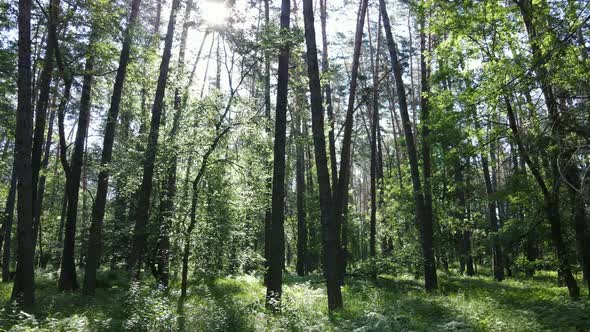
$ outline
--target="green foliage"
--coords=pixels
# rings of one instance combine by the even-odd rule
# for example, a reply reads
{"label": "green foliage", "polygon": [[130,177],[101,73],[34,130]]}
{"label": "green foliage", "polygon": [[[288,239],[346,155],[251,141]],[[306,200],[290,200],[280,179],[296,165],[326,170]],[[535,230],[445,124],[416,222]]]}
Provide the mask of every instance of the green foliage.
{"label": "green foliage", "polygon": [[[325,292],[321,279],[315,276],[302,278],[286,274],[282,313],[276,316],[264,308],[264,289],[259,278],[252,275],[208,279],[204,282],[189,285],[189,296],[181,302],[177,292],[164,292],[144,282],[134,283],[128,288],[118,286],[125,278],[113,276],[98,291],[98,297],[91,301],[77,294],[58,294],[46,283],[56,281],[49,276],[43,276],[40,283],[43,296],[39,297],[36,311],[29,315],[5,307],[0,316],[1,327],[16,331],[104,331],[109,330],[142,331],[219,331],[328,331],[336,330],[387,331],[411,330],[415,331],[448,330],[497,331],[582,330],[590,328],[590,320],[587,313],[590,308],[589,301],[569,302],[565,288],[555,286],[556,273],[539,272],[535,278],[530,280],[495,282],[489,277],[462,277],[451,274],[441,276],[440,293],[425,296],[421,283],[406,275],[397,276],[383,275],[376,283],[359,278],[351,278],[343,290],[347,300],[344,310],[331,315],[327,313]],[[3,298],[9,297],[9,287],[5,283],[1,289]],[[110,313],[114,316],[101,316]]]}
{"label": "green foliage", "polygon": [[173,331],[177,330],[176,324],[177,320],[173,303],[165,295],[162,290],[137,282],[135,282],[130,285],[124,307],[125,319],[122,326],[124,330],[135,331]]}

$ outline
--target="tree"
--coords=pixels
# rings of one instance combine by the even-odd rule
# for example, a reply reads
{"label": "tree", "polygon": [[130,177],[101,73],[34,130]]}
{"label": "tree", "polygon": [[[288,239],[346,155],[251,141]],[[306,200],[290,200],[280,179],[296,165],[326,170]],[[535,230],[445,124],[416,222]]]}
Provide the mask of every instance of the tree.
{"label": "tree", "polygon": [[303,138],[301,127],[304,125],[300,115],[297,116],[296,131],[296,180],[297,220],[297,261],[296,268],[298,276],[304,276],[306,273],[306,262],[308,254],[307,249],[307,230],[305,204],[305,172],[304,165],[305,161],[304,154]]}
{"label": "tree", "polygon": [[19,0],[18,10],[18,78],[17,82],[18,94],[15,139],[15,156],[14,165],[17,178],[17,193],[18,197],[17,214],[17,261],[15,277],[11,298],[26,308],[30,307],[35,303],[34,286],[33,237],[33,192],[31,158],[33,121],[31,75],[31,14],[32,0]]}
{"label": "tree", "polygon": [[84,280],[84,294],[93,295],[96,285],[96,272],[98,268],[101,255],[102,227],[104,218],[109,178],[109,164],[111,161],[117,121],[126,73],[130,57],[130,51],[132,40],[132,34],[139,11],[141,0],[132,0],[131,9],[127,26],[125,30],[123,43],[119,59],[119,63],[113,89],[109,111],[107,115],[102,154],[101,159],[102,170],[99,172],[97,192],[92,211],[92,220],[90,228]]}
{"label": "tree", "polygon": [[[87,57],[84,69],[83,82],[78,119],[78,123],[71,160],[68,164],[67,160],[62,159],[62,163],[66,174],[66,192],[68,200],[65,227],[64,242],[62,254],[60,275],[58,285],[59,289],[63,291],[76,291],[79,287],[76,274],[75,259],[75,247],[76,229],[80,183],[84,158],[84,152],[86,139],[90,120],[91,102],[91,95],[94,76],[95,55],[92,51],[95,35],[91,31],[90,41],[88,47],[90,51]],[[66,150],[65,145],[61,149]]]}
{"label": "tree", "polygon": [[415,206],[416,219],[420,230],[426,291],[431,292],[437,288],[437,279],[434,256],[433,231],[433,225],[432,218],[428,216],[427,208],[425,204],[424,196],[421,182],[419,172],[418,158],[416,146],[414,142],[412,129],[408,111],[404,85],[402,77],[402,68],[398,57],[397,48],[391,32],[391,27],[384,0],[380,0],[380,8],[392,67],[395,80],[397,94],[400,112],[410,166]]}
{"label": "tree", "polygon": [[12,227],[14,216],[14,210],[16,199],[17,175],[14,166],[13,167],[9,191],[3,216],[4,218],[2,226],[2,242],[3,246],[1,247],[3,251],[2,262],[2,282],[10,282],[10,270],[11,248]]}
{"label": "tree", "polygon": [[[551,78],[544,65],[543,65],[546,55],[542,48],[537,24],[543,22],[544,18],[540,11],[542,10],[531,0],[515,0],[520,10],[529,40],[530,47],[532,52],[532,61],[535,73],[544,97],[550,121],[552,122],[551,132],[553,149],[550,150],[551,154],[550,168],[554,182],[558,182],[561,176],[557,162],[560,148],[559,143],[562,136],[562,128],[559,109],[557,99],[555,95],[555,89],[551,83]],[[559,200],[558,185],[553,187],[551,191],[542,183],[542,179],[540,176],[537,181],[542,190],[547,211],[547,216],[551,225],[551,229],[552,239],[556,248],[557,256],[559,260],[559,269],[565,280],[571,298],[576,300],[579,296],[579,289],[576,281],[572,274],[570,265],[568,261],[561,228]],[[505,101],[509,118],[514,117],[510,115],[511,109],[510,102],[506,96],[503,101]],[[513,133],[513,135],[517,135],[511,121],[510,125]]]}
{"label": "tree", "polygon": [[[329,79],[328,82],[324,86],[324,91],[326,104],[326,108],[329,124],[328,138],[329,144],[330,167],[333,190],[336,189],[338,174],[335,139],[334,132],[335,120],[333,112],[332,97],[332,87]],[[328,52],[327,26],[327,15],[326,0],[319,0],[320,8],[320,17],[322,40],[322,73],[327,74],[329,78],[330,71]]]}
{"label": "tree", "polygon": [[[270,253],[269,271],[266,295],[266,299],[267,307],[271,308],[275,311],[280,310],[280,305],[282,290],[282,272],[284,264],[284,252],[285,248],[284,239],[284,228],[285,164],[286,129],[287,119],[288,88],[289,72],[289,56],[290,48],[288,42],[284,41],[279,50],[279,59],[275,125],[273,157],[272,198]],[[281,33],[287,34],[290,26],[290,0],[282,0],[281,5],[281,12],[280,23]]]}
{"label": "tree", "polygon": [[139,266],[143,258],[147,235],[147,225],[149,217],[150,200],[152,191],[154,170],[162,112],[164,97],[167,81],[176,21],[177,12],[180,6],[180,0],[173,0],[170,14],[161,63],[160,62],[159,74],[154,101],[151,112],[151,120],[147,146],[144,157],[142,181],[140,186],[139,193],[140,193],[135,215],[135,225],[133,235],[133,240],[132,249],[127,261],[127,269],[133,273],[138,272]]}
{"label": "tree", "polygon": [[[352,65],[350,77],[350,86],[349,90],[346,117],[343,134],[338,182],[333,192],[333,210],[332,215],[334,219],[334,225],[337,234],[341,234],[344,206],[347,201],[346,197],[348,193],[348,189],[350,181],[351,146],[355,107],[357,84],[359,72],[361,49],[364,27],[364,23],[368,5],[368,1],[364,0],[359,3],[359,9],[354,41]],[[343,283],[345,263],[345,259],[343,251],[340,244],[339,238],[336,244],[338,248],[339,253],[337,257],[337,263],[339,283]]]}
{"label": "tree", "polygon": [[[168,287],[169,278],[170,236],[171,226],[174,209],[174,201],[176,194],[176,172],[178,161],[178,156],[174,147],[175,142],[177,138],[180,125],[180,120],[182,113],[186,107],[188,96],[188,90],[191,84],[190,79],[188,85],[181,89],[178,85],[175,89],[174,106],[175,112],[173,118],[172,127],[169,134],[168,142],[174,146],[171,155],[169,156],[167,174],[165,182],[166,187],[160,204],[161,222],[157,247],[158,273],[159,283],[164,287]],[[177,77],[182,81],[184,74],[184,66],[186,47],[186,42],[190,24],[189,20],[193,4],[192,0],[189,0],[186,5],[182,32],[179,50],[178,70]],[[200,46],[194,69],[198,63],[201,51],[208,33],[207,31]]]}
{"label": "tree", "polygon": [[339,269],[341,256],[340,235],[333,212],[333,203],[324,132],[324,112],[323,108],[318,64],[313,11],[313,5],[311,0],[304,0],[303,5],[305,36],[307,51],[307,66],[311,99],[312,124],[315,158],[319,188],[320,211],[323,236],[324,273],[326,280],[329,310],[336,310],[343,307],[343,303],[339,279],[340,275]]}
{"label": "tree", "polygon": [[[369,251],[372,259],[376,259],[376,234],[377,214],[378,158],[378,133],[380,129],[379,124],[379,80],[378,76],[381,29],[381,19],[379,18],[377,25],[378,32],[377,37],[377,46],[375,56],[373,54],[370,26],[370,22],[367,10],[367,22],[370,45],[370,51],[371,66],[373,73],[373,85],[372,104],[370,109],[372,113],[371,121],[370,142],[371,146],[370,167],[370,196],[371,202]],[[377,279],[377,271],[373,261],[371,277]]]}
{"label": "tree", "polygon": [[498,225],[497,209],[498,209],[496,201],[494,197],[495,191],[493,187],[490,174],[488,158],[484,151],[481,156],[481,160],[486,190],[488,197],[488,215],[490,226],[490,230],[494,233],[492,236],[492,269],[494,273],[494,278],[498,281],[504,280],[504,268],[502,258],[502,250],[499,242],[498,235],[499,226]]}
{"label": "tree", "polygon": [[[54,51],[57,41],[57,36],[51,31],[55,31],[59,12],[60,0],[51,0],[49,4],[49,14],[47,18],[47,33],[45,49],[45,57],[43,66],[38,83],[39,97],[36,104],[35,119],[35,123],[32,152],[32,164],[33,202],[34,206],[33,217],[33,249],[35,250],[40,221],[44,187],[44,183],[40,183],[39,176],[41,169],[46,163],[42,161],[43,145],[45,128],[47,112],[49,104],[50,89],[54,63]],[[46,144],[46,151],[49,144]]]}

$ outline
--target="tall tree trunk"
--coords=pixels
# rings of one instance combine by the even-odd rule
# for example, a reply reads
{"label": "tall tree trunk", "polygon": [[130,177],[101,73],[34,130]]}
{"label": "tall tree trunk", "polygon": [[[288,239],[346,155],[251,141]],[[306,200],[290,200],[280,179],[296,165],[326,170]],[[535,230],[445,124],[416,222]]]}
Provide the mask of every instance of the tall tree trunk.
{"label": "tall tree trunk", "polygon": [[[36,223],[37,229],[34,231],[35,237],[39,239],[39,260],[41,263],[44,259],[41,244],[41,212],[42,210],[44,197],[46,180],[46,175],[42,173],[39,179],[35,204]],[[55,119],[55,110],[51,110],[47,132],[46,142],[45,142],[43,159],[41,165],[41,170],[46,171],[48,167],[51,153],[50,149],[52,144],[53,127]]]}
{"label": "tall tree trunk", "polygon": [[484,151],[481,156],[482,166],[487,194],[488,196],[488,216],[490,225],[490,229],[492,233],[492,269],[494,274],[494,278],[498,281],[504,280],[504,272],[502,258],[502,252],[498,237],[498,230],[499,230],[497,214],[497,203],[494,197],[495,193],[490,174],[488,159]]}
{"label": "tall tree trunk", "polygon": [[324,112],[322,104],[322,98],[318,64],[312,0],[303,0],[303,11],[307,52],[307,66],[311,99],[312,124],[315,158],[319,188],[320,212],[323,241],[323,255],[324,273],[326,280],[329,310],[336,310],[342,308],[343,304],[340,283],[339,269],[342,253],[340,242],[340,230],[333,215],[332,202],[332,196],[324,130]]}
{"label": "tall tree trunk", "polygon": [[410,166],[415,204],[415,211],[418,224],[420,230],[424,269],[425,285],[426,291],[430,292],[438,288],[434,254],[433,235],[433,227],[432,218],[428,218],[420,179],[417,150],[413,138],[412,127],[409,116],[404,85],[402,77],[402,68],[398,57],[396,45],[391,32],[391,27],[384,0],[380,0],[380,8],[382,15],[383,23],[394,75],[403,129],[406,140],[406,144]]}
{"label": "tall tree trunk", "polygon": [[[333,193],[332,217],[334,218],[334,224],[337,234],[341,234],[341,227],[342,223],[345,197],[348,193],[349,180],[350,174],[349,169],[351,157],[351,147],[357,85],[358,75],[360,64],[360,57],[364,27],[364,23],[368,5],[368,0],[362,0],[359,5],[359,9],[355,35],[355,40],[354,44],[350,86],[347,109],[342,145],[338,182]],[[336,263],[339,271],[338,280],[341,285],[343,283],[344,275],[344,255],[340,243],[336,243],[339,253]]]}
{"label": "tall tree trunk", "polygon": [[129,62],[132,37],[131,32],[135,24],[139,11],[141,0],[133,0],[131,6],[131,10],[128,23],[124,33],[124,38],[119,60],[119,64],[111,97],[111,104],[107,115],[101,159],[101,170],[98,175],[96,199],[95,199],[92,210],[92,219],[89,234],[83,290],[86,295],[93,295],[96,287],[96,275],[101,255],[102,229],[104,218],[108,188],[109,176],[109,164],[111,161],[117,121],[126,73],[127,66]]}
{"label": "tall tree trunk", "polygon": [[3,243],[1,243],[3,251],[2,262],[2,282],[10,282],[10,271],[11,249],[12,226],[14,217],[14,210],[16,198],[17,175],[15,167],[12,168],[11,181],[3,216],[4,218],[2,228]]}
{"label": "tall tree trunk", "polygon": [[57,21],[59,13],[60,0],[51,0],[49,4],[49,14],[47,20],[47,33],[45,51],[45,58],[39,81],[39,97],[36,105],[35,122],[32,151],[32,167],[33,201],[34,206],[33,215],[33,250],[35,250],[38,231],[41,213],[41,203],[37,203],[41,190],[38,190],[39,175],[42,167],[42,158],[44,137],[47,111],[49,107],[49,98],[52,76],[54,61],[54,51],[57,41],[56,42],[57,35],[51,32],[56,30]]}
{"label": "tall tree trunk", "polygon": [[377,213],[378,159],[378,146],[377,142],[378,138],[379,122],[379,80],[378,76],[379,72],[379,59],[381,32],[380,23],[381,25],[380,14],[377,26],[378,33],[377,36],[377,48],[374,56],[371,33],[371,23],[369,17],[369,12],[367,9],[367,27],[369,39],[370,59],[371,67],[373,78],[373,86],[372,105],[366,109],[373,111],[372,112],[370,136],[371,151],[370,156],[370,198],[371,202],[370,223],[369,250],[369,254],[371,258],[371,278],[377,279],[377,272],[375,264],[376,254],[376,235]]}
{"label": "tall tree trunk", "polygon": [[[537,24],[541,24],[541,30],[548,20],[542,16],[545,12],[532,0],[515,0],[520,10],[529,40],[534,65],[535,76],[541,88],[547,109],[551,126],[550,171],[553,181],[558,184],[561,174],[557,163],[560,151],[559,142],[561,138],[562,124],[555,92],[550,80],[550,75],[545,65],[547,53],[541,48],[542,41]],[[561,231],[560,211],[558,185],[554,185],[551,192],[544,183],[542,187],[548,218],[551,224],[551,231],[559,262],[559,268],[568,288],[570,298],[575,299],[579,298],[579,288],[575,279],[572,274],[570,265],[568,261],[566,248]],[[509,100],[504,98],[510,113],[513,113]],[[539,175],[537,182],[543,178]]]}
{"label": "tall tree trunk", "polygon": [[[64,189],[63,202],[60,219],[58,238],[58,246],[62,245],[63,241],[63,228],[64,230],[67,211],[68,197],[67,191],[68,185],[68,178],[70,170],[70,166],[67,157],[67,149],[66,136],[64,126],[66,106],[69,101],[71,93],[72,79],[70,75],[66,70],[60,56],[56,56],[56,62],[58,63],[64,84],[64,93],[60,101],[57,112],[58,113],[59,155],[60,162],[65,172],[66,178]],[[62,262],[61,257],[58,252],[57,256],[58,266],[61,267]],[[56,46],[56,55],[58,55],[58,49]]]}
{"label": "tall tree trunk", "polygon": [[[334,132],[335,120],[333,111],[332,94],[332,88],[329,80],[324,86],[324,90],[327,116],[328,116],[329,128],[328,134],[330,159],[330,168],[332,180],[332,190],[336,189],[338,175]],[[322,41],[322,73],[329,75],[330,69],[329,65],[327,31],[326,24],[327,26],[327,0],[319,0],[320,8],[320,17]]]}
{"label": "tall tree trunk", "polygon": [[90,36],[91,40],[88,47],[89,55],[86,61],[80,103],[80,109],[78,117],[78,125],[70,164],[66,172],[66,190],[68,198],[67,213],[65,227],[64,242],[60,274],[58,286],[61,291],[70,291],[77,290],[79,286],[77,280],[74,255],[75,251],[76,226],[77,220],[79,193],[81,176],[84,159],[84,147],[88,131],[91,107],[91,96],[93,80],[94,62],[95,62],[93,46],[95,36]]}
{"label": "tall tree trunk", "polygon": [[412,34],[413,27],[411,23],[412,11],[412,6],[408,4],[408,14],[407,23],[409,39],[409,46],[410,50],[409,59],[409,67],[410,89],[410,105],[413,119],[412,124],[414,136],[414,140],[416,141],[417,129],[417,116],[415,91],[414,76],[414,71],[413,52],[412,48],[414,47],[413,36],[413,32]]}
{"label": "tall tree trunk", "polygon": [[[430,94],[429,71],[429,65],[426,61],[427,52],[429,52],[426,43],[427,42],[424,7],[420,14],[420,63],[421,91],[420,100],[422,136],[422,160],[424,184],[423,192],[424,200],[424,212],[423,229],[422,231],[424,235],[423,244],[430,248],[426,249],[434,251],[433,229],[434,222],[432,196],[432,182],[430,128],[429,129],[430,115],[429,94]],[[432,274],[432,270],[436,273],[435,268],[426,266],[427,261],[425,258],[425,270]],[[427,276],[426,280],[430,279]]]}
{"label": "tall tree trunk", "polygon": [[[459,188],[459,204],[463,212],[463,217],[469,224],[471,221],[471,217],[468,200],[468,196],[470,185],[469,178],[465,179],[463,167],[459,161],[458,168],[458,172],[456,180],[460,183]],[[464,259],[466,268],[466,272],[468,276],[473,276],[475,273],[473,263],[471,240],[471,227],[470,225],[465,229],[463,231],[461,237],[462,246],[464,255]],[[464,167],[468,172],[470,163],[470,158],[467,156]]]}
{"label": "tall tree trunk", "polygon": [[141,193],[137,205],[135,216],[135,225],[133,235],[133,243],[131,252],[128,259],[127,267],[134,275],[143,257],[143,251],[145,250],[147,235],[147,225],[149,218],[150,199],[152,191],[154,170],[162,112],[164,101],[164,97],[168,75],[170,59],[176,21],[177,12],[180,5],[180,0],[173,0],[165,41],[164,49],[160,66],[157,86],[152,109],[152,114],[147,146],[144,156],[143,174],[139,192]]}
{"label": "tall tree trunk", "polygon": [[[183,87],[177,86],[175,89],[174,112],[172,127],[169,134],[168,141],[173,147],[171,153],[168,157],[165,185],[165,189],[160,206],[161,222],[158,237],[157,253],[158,271],[158,281],[161,286],[168,287],[169,278],[170,252],[170,232],[172,225],[172,220],[174,213],[174,200],[176,196],[177,188],[176,184],[177,174],[178,156],[176,146],[176,141],[180,125],[181,116],[185,109],[188,98],[188,92],[191,82]],[[184,82],[184,68],[186,44],[189,28],[190,15],[193,5],[193,0],[188,0],[186,5],[179,49],[179,54],[177,80],[179,82]],[[208,33],[206,33],[202,42],[194,65],[197,66],[204,42]]]}
{"label": "tall tree trunk", "polygon": [[[290,50],[289,45],[286,43],[280,46],[279,57],[277,94],[273,156],[272,209],[271,234],[269,272],[266,296],[266,300],[267,306],[275,311],[280,310],[280,305],[282,290],[282,272],[284,264],[284,253],[285,249],[284,238],[285,173],[285,152],[286,140],[287,106],[289,71],[289,56]],[[281,5],[280,26],[284,33],[289,30],[290,22],[290,0],[282,0]]]}
{"label": "tall tree trunk", "polygon": [[33,230],[33,190],[31,161],[33,120],[31,76],[31,14],[32,0],[19,0],[18,9],[18,70],[17,87],[18,91],[15,138],[15,156],[14,165],[17,176],[17,191],[18,199],[17,214],[18,218],[17,229],[17,258],[16,273],[11,298],[26,308],[30,308],[34,303],[35,299],[34,294]]}
{"label": "tall tree trunk", "polygon": [[[265,267],[264,282],[265,286],[268,286],[271,247],[270,240],[272,235],[271,233],[272,217],[271,204],[267,204],[265,209],[264,222],[264,249]],[[268,135],[270,136],[272,131],[271,128],[271,95],[270,88],[271,90],[270,79],[270,55],[267,50],[264,55],[264,64],[265,68],[264,75],[264,97],[265,117],[267,122],[266,129]],[[264,0],[265,30],[269,29],[269,0]],[[272,192],[272,178],[268,176],[267,183],[268,194]],[[267,163],[266,167],[270,170],[271,166],[269,161]]]}
{"label": "tall tree trunk", "polygon": [[304,276],[306,272],[307,260],[307,230],[305,204],[305,165],[303,140],[301,127],[303,126],[300,114],[297,117],[296,158],[296,167],[297,215],[297,262],[296,269],[299,276]]}
{"label": "tall tree trunk", "polygon": [[562,236],[559,206],[559,194],[555,192],[550,192],[544,180],[537,164],[534,164],[531,160],[528,152],[525,148],[517,126],[513,109],[510,101],[507,96],[503,98],[506,105],[509,125],[520,154],[529,168],[535,180],[540,188],[544,198],[544,207],[550,226],[552,241],[555,247],[558,260],[558,270],[563,277],[567,285],[570,297],[575,300],[579,298],[579,289],[576,281],[573,276],[569,262],[565,243]]}
{"label": "tall tree trunk", "polygon": [[566,172],[566,178],[569,183],[569,190],[573,205],[574,215],[573,215],[577,249],[579,254],[582,268],[583,278],[586,282],[590,293],[590,233],[587,227],[587,217],[583,192],[582,182],[580,178],[579,171],[576,165],[568,165]]}

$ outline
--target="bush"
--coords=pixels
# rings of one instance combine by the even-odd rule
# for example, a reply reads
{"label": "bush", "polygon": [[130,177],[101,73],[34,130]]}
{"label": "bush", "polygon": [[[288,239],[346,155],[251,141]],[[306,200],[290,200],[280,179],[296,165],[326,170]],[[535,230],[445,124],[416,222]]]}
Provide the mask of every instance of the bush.
{"label": "bush", "polygon": [[177,330],[177,316],[175,310],[175,305],[168,298],[162,289],[151,287],[139,282],[134,282],[130,286],[124,308],[126,318],[123,323],[124,330],[143,331],[173,331]]}

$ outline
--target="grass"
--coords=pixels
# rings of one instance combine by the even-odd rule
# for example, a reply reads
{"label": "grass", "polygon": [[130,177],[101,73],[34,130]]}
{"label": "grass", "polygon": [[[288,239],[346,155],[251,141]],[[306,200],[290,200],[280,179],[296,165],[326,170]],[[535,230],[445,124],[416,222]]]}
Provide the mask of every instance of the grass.
{"label": "grass", "polygon": [[[556,286],[554,274],[541,272],[537,278],[526,280],[507,280],[499,284],[488,277],[469,277],[441,274],[439,278],[440,290],[434,294],[425,294],[421,283],[408,276],[381,276],[376,282],[355,278],[349,279],[343,289],[345,308],[334,314],[328,314],[324,286],[319,276],[299,277],[288,274],[285,278],[282,314],[274,315],[264,309],[264,288],[259,277],[247,275],[207,279],[189,284],[189,296],[181,302],[175,286],[167,293],[152,287],[150,280],[130,286],[122,275],[103,273],[99,276],[101,284],[94,299],[77,294],[56,292],[55,274],[47,273],[37,276],[37,304],[31,316],[20,314],[8,304],[0,315],[0,330],[31,331],[177,331],[449,331],[590,331],[590,303],[586,298],[578,302],[568,301],[566,288]],[[8,302],[11,285],[3,283],[0,287],[0,300]]]}

